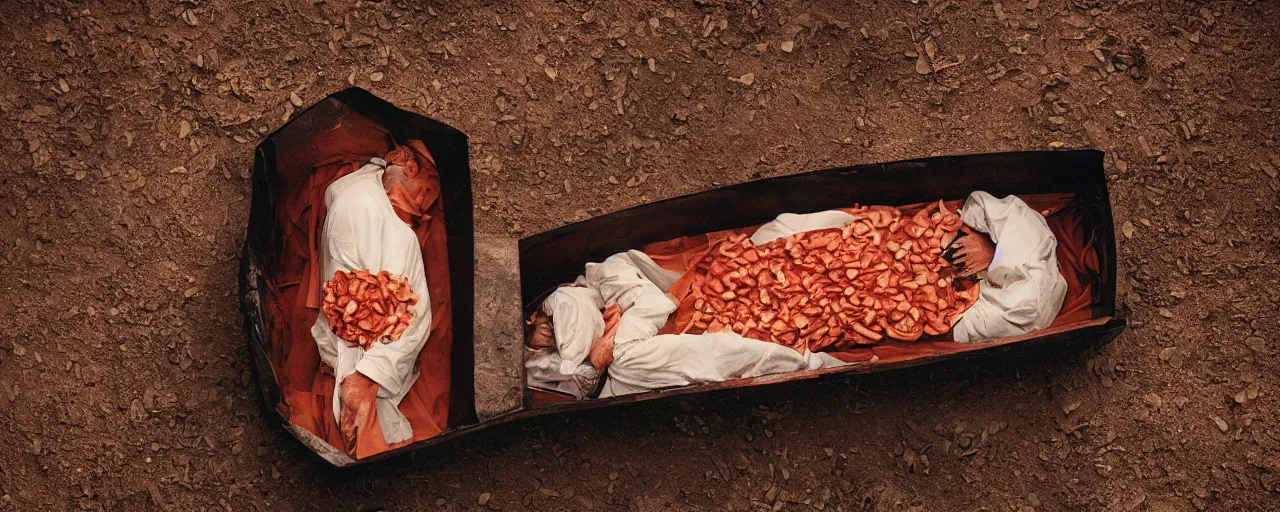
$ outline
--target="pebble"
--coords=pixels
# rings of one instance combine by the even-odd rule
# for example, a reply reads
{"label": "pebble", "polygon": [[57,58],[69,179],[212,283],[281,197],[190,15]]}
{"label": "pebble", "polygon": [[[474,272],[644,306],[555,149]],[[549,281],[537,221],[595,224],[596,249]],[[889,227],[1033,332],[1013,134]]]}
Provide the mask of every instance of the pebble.
{"label": "pebble", "polygon": [[1229,429],[1229,424],[1223,419],[1215,414],[1211,414],[1210,417],[1216,425],[1221,432],[1226,433]]}
{"label": "pebble", "polygon": [[487,505],[491,498],[491,493],[486,492],[479,495],[478,501],[478,505],[483,507]]}

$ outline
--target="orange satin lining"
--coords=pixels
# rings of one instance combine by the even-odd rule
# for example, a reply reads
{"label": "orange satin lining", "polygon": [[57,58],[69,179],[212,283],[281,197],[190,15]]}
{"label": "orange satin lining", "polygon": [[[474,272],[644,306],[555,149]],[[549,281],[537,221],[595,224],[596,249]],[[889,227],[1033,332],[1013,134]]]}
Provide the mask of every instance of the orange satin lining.
{"label": "orange satin lining", "polygon": [[[1094,301],[1094,283],[1100,271],[1098,255],[1093,249],[1092,237],[1085,233],[1072,194],[1038,194],[1020,196],[1030,207],[1045,214],[1048,224],[1058,241],[1057,255],[1060,269],[1069,287],[1063,305],[1051,328],[1089,320],[1093,317],[1091,307]],[[693,313],[690,289],[696,277],[695,272],[688,272],[708,251],[722,240],[739,233],[753,234],[760,226],[732,229],[649,244],[641,249],[665,269],[686,273],[667,290],[679,301],[679,306],[659,333],[666,334],[681,332]],[[828,353],[840,359],[851,362],[869,361],[873,356],[886,363],[931,355],[957,352],[970,345],[952,342],[948,334],[936,337],[927,337],[915,342],[902,342],[889,339],[877,345]],[[920,203],[899,207],[905,217],[931,203]],[[962,200],[944,202],[949,210],[956,210],[964,204]]]}
{"label": "orange satin lining", "polygon": [[[278,171],[287,194],[278,212],[278,225],[284,227],[282,258],[274,275],[265,276],[270,293],[265,294],[264,304],[271,316],[272,360],[290,422],[309,431],[341,450],[348,451],[330,411],[335,380],[331,369],[321,367],[316,344],[309,331],[317,318],[322,286],[328,276],[320,276],[319,245],[325,211],[324,194],[330,183],[358,169],[374,157],[382,157],[390,164],[405,166],[404,178],[386,180],[389,198],[398,216],[412,227],[421,244],[433,320],[429,337],[417,360],[420,375],[399,407],[414,429],[414,441],[430,438],[447,428],[451,371],[452,318],[449,272],[439,177],[434,160],[421,141],[414,140],[398,146],[386,129],[363,115],[348,113],[330,128],[316,134],[304,144],[277,148]],[[374,415],[355,445],[356,458],[365,457],[393,448],[383,440]]]}

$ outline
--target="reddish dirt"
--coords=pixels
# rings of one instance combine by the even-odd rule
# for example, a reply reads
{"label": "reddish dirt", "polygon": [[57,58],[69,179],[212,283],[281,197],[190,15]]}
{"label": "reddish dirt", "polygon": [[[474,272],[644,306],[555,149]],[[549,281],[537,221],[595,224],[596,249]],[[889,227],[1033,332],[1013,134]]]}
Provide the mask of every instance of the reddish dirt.
{"label": "reddish dirt", "polygon": [[[1106,0],[807,2],[694,1],[441,3],[268,0],[141,2],[4,2],[0,7],[4,73],[0,73],[0,287],[6,311],[0,333],[0,510],[993,510],[1268,510],[1280,505],[1280,390],[1276,387],[1280,248],[1277,199],[1280,10],[1275,3]],[[1105,149],[1120,236],[1121,300],[1133,326],[1108,348],[971,361],[875,376],[718,394],[519,422],[357,471],[334,472],[266,420],[251,384],[236,297],[237,259],[246,221],[253,144],[295,110],[353,82],[470,134],[476,201],[483,232],[527,235],[612,210],[758,177],[930,155],[1061,147]],[[942,71],[912,57],[928,47],[938,65],[965,60]]]}

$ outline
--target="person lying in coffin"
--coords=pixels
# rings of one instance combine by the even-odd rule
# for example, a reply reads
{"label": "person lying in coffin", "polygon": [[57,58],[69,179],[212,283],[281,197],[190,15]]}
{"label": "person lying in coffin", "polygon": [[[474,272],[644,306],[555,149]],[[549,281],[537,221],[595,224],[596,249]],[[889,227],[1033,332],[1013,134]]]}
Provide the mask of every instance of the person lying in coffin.
{"label": "person lying in coffin", "polygon": [[565,393],[578,399],[615,396],[688,385],[846,365],[830,352],[882,343],[886,338],[904,342],[947,335],[957,342],[976,342],[1024,333],[1051,325],[1067,291],[1055,257],[1056,240],[1042,216],[1014,195],[1001,199],[975,191],[956,213],[940,202],[905,215],[896,208],[877,206],[802,214],[784,214],[748,235],[738,234],[711,245],[691,271],[682,274],[663,269],[644,252],[633,250],[613,255],[600,263],[588,263],[577,280],[553,290],[526,322],[526,377],[531,386]]}

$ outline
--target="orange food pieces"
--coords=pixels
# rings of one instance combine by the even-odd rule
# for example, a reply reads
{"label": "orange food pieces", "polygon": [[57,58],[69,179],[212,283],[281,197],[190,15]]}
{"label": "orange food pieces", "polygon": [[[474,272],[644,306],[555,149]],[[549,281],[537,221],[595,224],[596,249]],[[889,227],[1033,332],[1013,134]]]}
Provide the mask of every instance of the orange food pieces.
{"label": "orange food pieces", "polygon": [[845,228],[810,231],[755,247],[745,234],[734,235],[714,248],[695,266],[701,278],[692,285],[693,313],[682,332],[695,333],[732,331],[749,338],[775,342],[799,350],[835,350],[878,343],[886,337],[902,341],[916,341],[924,335],[942,335],[977,298],[977,284],[964,287],[954,281],[955,269],[942,255],[962,225],[959,214],[948,211],[941,201],[906,218],[893,207],[856,207],[847,211],[856,219]]}
{"label": "orange food pieces", "polygon": [[406,278],[394,275],[384,270],[375,275],[366,270],[358,270],[351,272],[339,270],[324,286],[324,296],[321,311],[333,332],[352,346],[358,346],[367,350],[376,342],[389,343],[398,340],[408,326],[413,316],[412,306],[417,304],[419,297],[412,289]]}

